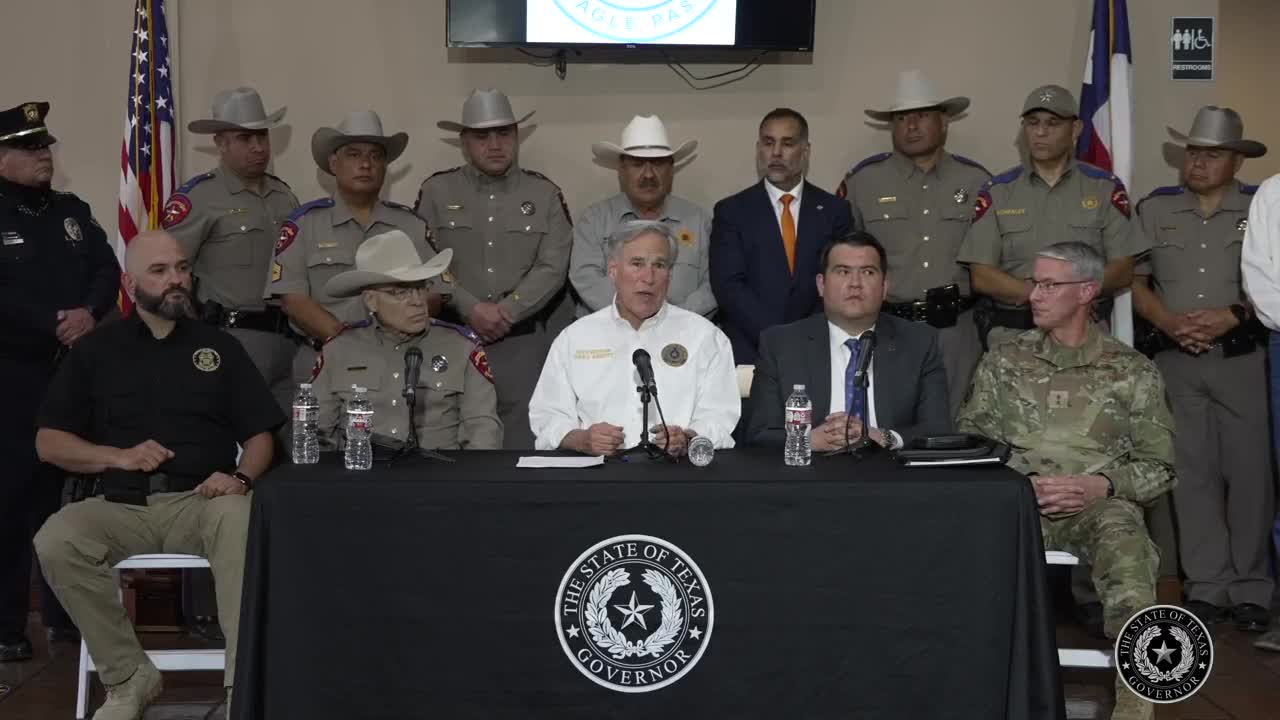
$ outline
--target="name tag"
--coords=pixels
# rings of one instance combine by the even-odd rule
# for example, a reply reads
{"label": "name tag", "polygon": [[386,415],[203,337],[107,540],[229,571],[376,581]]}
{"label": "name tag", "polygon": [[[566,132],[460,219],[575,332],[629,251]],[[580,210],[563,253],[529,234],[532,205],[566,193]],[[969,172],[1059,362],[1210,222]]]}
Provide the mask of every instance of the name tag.
{"label": "name tag", "polygon": [[339,243],[335,241],[333,242],[322,242],[317,244],[317,249],[330,249],[338,247]]}
{"label": "name tag", "polygon": [[612,349],[586,349],[575,351],[575,360],[593,360],[610,359],[614,357],[614,353]]}
{"label": "name tag", "polygon": [[464,205],[458,204],[450,204],[446,205],[446,209],[450,211],[460,211],[464,209]]}
{"label": "name tag", "polygon": [[885,196],[878,198],[877,202],[882,204],[887,203],[892,203],[897,201],[897,196]]}
{"label": "name tag", "polygon": [[0,242],[2,242],[4,246],[11,246],[24,244],[25,240],[22,236],[15,232],[5,232],[0,234]]}
{"label": "name tag", "polygon": [[1018,208],[1014,209],[997,209],[997,216],[1016,215],[1025,215],[1027,211],[1023,208]]}

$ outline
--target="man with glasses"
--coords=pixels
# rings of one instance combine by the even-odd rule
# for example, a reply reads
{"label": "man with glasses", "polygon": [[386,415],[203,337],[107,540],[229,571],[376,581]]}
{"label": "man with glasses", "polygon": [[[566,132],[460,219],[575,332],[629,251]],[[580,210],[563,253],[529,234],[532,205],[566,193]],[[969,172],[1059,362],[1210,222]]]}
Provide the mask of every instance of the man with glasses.
{"label": "man with glasses", "polygon": [[421,446],[430,449],[496,449],[502,446],[503,428],[496,411],[496,396],[485,353],[478,338],[467,329],[430,318],[427,302],[429,280],[445,272],[454,253],[448,249],[423,263],[409,236],[397,229],[368,239],[356,252],[355,269],[336,275],[325,284],[325,293],[336,298],[358,297],[370,316],[332,341],[324,350],[322,366],[313,386],[320,405],[318,424],[322,445],[335,449],[341,444],[343,409],[355,386],[364,387],[374,411],[372,431],[402,441],[410,431],[405,405],[405,352],[413,347],[422,350],[422,367],[415,390],[417,397],[414,421]]}
{"label": "man with glasses", "polygon": [[1129,198],[1121,181],[1110,173],[1074,159],[1073,150],[1083,128],[1075,98],[1065,88],[1051,84],[1032,91],[1024,102],[1019,140],[1023,163],[993,178],[978,194],[973,220],[957,259],[969,267],[974,292],[989,298],[993,305],[983,305],[978,312],[979,333],[989,348],[1035,326],[1029,303],[1031,288],[1029,278],[1037,252],[1051,244],[1066,240],[1083,242],[1102,254],[1106,263],[1099,298],[1129,287],[1136,258],[1150,248],[1138,224],[1130,220]]}
{"label": "man with glasses", "polygon": [[[1037,327],[991,349],[978,365],[971,392],[956,422],[961,431],[981,433],[1012,446],[1011,467],[1030,476],[1038,501],[1045,548],[1065,550],[1087,560],[1102,603],[1106,636],[1114,639],[1130,616],[1154,604],[1159,555],[1144,523],[1144,509],[1173,487],[1173,423],[1160,374],[1152,362],[1103,331],[1089,316],[1103,283],[1104,263],[1100,253],[1082,241],[1054,244],[1037,253],[1030,282],[1030,309]],[[1152,705],[1126,689],[1117,675],[1114,720],[1153,717]]]}

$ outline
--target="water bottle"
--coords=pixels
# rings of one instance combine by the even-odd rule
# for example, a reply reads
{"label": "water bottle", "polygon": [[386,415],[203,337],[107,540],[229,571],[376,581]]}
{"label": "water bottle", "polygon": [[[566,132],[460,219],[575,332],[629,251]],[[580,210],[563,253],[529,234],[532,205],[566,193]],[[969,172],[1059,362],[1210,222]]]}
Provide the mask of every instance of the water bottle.
{"label": "water bottle", "polygon": [[314,394],[310,383],[301,383],[292,405],[292,462],[296,464],[316,464],[319,459],[319,450],[317,430],[319,407],[318,400]]}
{"label": "water bottle", "polygon": [[812,404],[803,384],[796,384],[786,402],[784,414],[784,422],[786,434],[784,449],[784,461],[787,466],[808,466],[811,460],[811,450],[810,437],[812,417]]}
{"label": "water bottle", "polygon": [[349,470],[369,470],[372,466],[372,451],[371,442],[373,411],[372,406],[366,394],[367,388],[352,385],[353,395],[346,407],[347,424],[346,429],[345,466]]}

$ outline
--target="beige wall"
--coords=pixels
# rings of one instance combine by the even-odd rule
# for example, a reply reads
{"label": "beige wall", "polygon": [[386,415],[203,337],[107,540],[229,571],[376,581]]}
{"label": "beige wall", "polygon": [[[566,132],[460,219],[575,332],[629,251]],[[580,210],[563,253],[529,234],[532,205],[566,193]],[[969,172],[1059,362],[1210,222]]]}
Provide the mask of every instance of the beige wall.
{"label": "beige wall", "polygon": [[1244,118],[1247,137],[1266,143],[1270,152],[1262,158],[1248,161],[1240,174],[1243,178],[1256,182],[1280,172],[1280,97],[1277,93],[1275,77],[1280,67],[1280,47],[1276,44],[1280,35],[1280,3],[1276,0],[1221,0],[1221,16],[1218,45],[1217,67],[1220,104],[1235,108]]}
{"label": "beige wall", "polygon": [[[676,179],[677,192],[706,205],[754,181],[752,146],[759,116],[779,104],[805,112],[812,126],[812,180],[831,190],[852,162],[888,147],[886,134],[866,124],[862,108],[884,102],[901,67],[923,66],[946,91],[973,97],[969,115],[952,126],[950,148],[1000,170],[1013,164],[1017,112],[1026,93],[1039,83],[1056,82],[1078,92],[1087,48],[1091,0],[895,0],[819,0],[815,54],[780,58],[738,84],[695,94],[662,64],[570,64],[566,81],[518,61],[519,55],[447,50],[443,45],[445,0],[170,0],[179,48],[179,107],[185,121],[203,115],[216,89],[247,83],[259,87],[270,106],[289,105],[288,128],[276,133],[276,169],[304,201],[325,193],[309,153],[309,139],[316,126],[335,124],[347,110],[372,106],[389,127],[412,135],[406,155],[393,168],[389,198],[410,204],[424,175],[460,163],[459,154],[434,122],[457,117],[462,99],[475,86],[501,86],[511,95],[518,113],[536,108],[533,131],[522,148],[522,165],[546,173],[564,188],[574,213],[617,187],[613,173],[591,162],[590,141],[617,138],[622,125],[637,111],[660,113],[676,139],[699,138],[699,155]],[[5,73],[3,106],[44,97],[54,102],[51,124],[58,136],[59,185],[83,195],[113,232],[132,0],[45,0],[15,5],[4,25],[34,31],[8,35],[0,50]],[[1164,124],[1188,120],[1198,106],[1216,101],[1216,83],[1175,83],[1169,80],[1168,35],[1171,15],[1217,15],[1218,0],[1129,0],[1135,47],[1138,147],[1133,195],[1177,178],[1163,158]],[[185,178],[213,164],[207,143],[184,133],[180,170]],[[700,64],[694,70],[704,75],[726,67]]]}

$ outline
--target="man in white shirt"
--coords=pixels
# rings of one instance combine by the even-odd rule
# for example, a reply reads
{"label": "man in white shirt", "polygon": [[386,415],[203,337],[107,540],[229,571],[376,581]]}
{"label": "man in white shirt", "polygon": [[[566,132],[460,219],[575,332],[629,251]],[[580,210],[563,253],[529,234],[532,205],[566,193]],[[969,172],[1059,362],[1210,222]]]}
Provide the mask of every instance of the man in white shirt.
{"label": "man in white shirt", "polygon": [[[782,447],[785,438],[784,404],[794,385],[803,384],[813,404],[814,426],[811,437],[814,451],[838,449],[862,436],[861,410],[865,407],[869,429],[867,436],[881,445],[895,449],[919,436],[949,432],[951,424],[946,381],[936,329],[880,312],[888,287],[886,254],[882,245],[869,233],[854,231],[826,246],[815,282],[823,303],[823,314],[763,331],[752,386],[747,438],[752,445]],[[853,382],[860,354],[867,352],[868,331],[876,335],[865,399]]]}
{"label": "man in white shirt", "polygon": [[[1280,455],[1280,350],[1280,175],[1275,175],[1262,183],[1254,194],[1249,209],[1241,256],[1243,286],[1257,316],[1270,331],[1269,348],[1269,366],[1273,436],[1273,446]],[[1272,630],[1259,638],[1254,647],[1280,652],[1280,630]]]}
{"label": "man in white shirt", "polygon": [[646,349],[652,360],[657,397],[650,409],[651,441],[676,457],[684,453],[690,440],[699,434],[710,438],[717,448],[733,448],[731,434],[742,412],[729,339],[706,318],[670,304],[667,300],[672,268],[677,258],[678,240],[670,228],[663,223],[638,223],[624,228],[609,239],[608,275],[616,288],[614,302],[570,325],[555,339],[528,407],[537,450],[565,449],[593,455],[608,455],[638,444],[642,433],[642,404],[636,389],[640,382],[631,357],[636,349]]}

